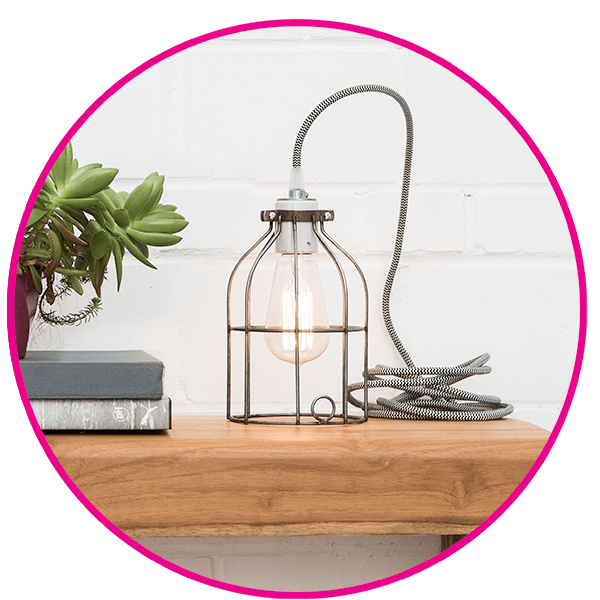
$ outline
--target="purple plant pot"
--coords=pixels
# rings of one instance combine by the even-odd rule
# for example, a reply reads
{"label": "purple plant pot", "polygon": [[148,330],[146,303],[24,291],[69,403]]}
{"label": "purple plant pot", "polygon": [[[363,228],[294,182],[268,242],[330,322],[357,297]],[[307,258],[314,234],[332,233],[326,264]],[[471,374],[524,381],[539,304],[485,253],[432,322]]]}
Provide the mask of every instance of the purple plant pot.
{"label": "purple plant pot", "polygon": [[22,275],[17,275],[15,287],[15,332],[19,359],[24,358],[26,352],[29,336],[31,322],[35,314],[39,295],[35,289],[30,272],[27,272]]}

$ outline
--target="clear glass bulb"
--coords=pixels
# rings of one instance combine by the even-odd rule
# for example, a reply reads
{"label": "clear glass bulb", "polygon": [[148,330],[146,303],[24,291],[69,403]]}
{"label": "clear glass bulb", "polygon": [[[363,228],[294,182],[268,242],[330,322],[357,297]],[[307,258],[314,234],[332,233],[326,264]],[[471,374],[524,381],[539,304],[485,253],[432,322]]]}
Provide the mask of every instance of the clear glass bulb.
{"label": "clear glass bulb", "polygon": [[[329,346],[329,333],[313,332],[314,328],[328,328],[329,324],[317,264],[312,254],[298,254],[298,309],[299,341],[299,362],[302,364],[318,358]],[[285,253],[278,259],[266,319],[266,326],[270,329],[280,329],[282,333],[265,333],[266,346],[276,357],[286,362],[295,363],[295,321],[296,317],[294,279],[294,255]]]}

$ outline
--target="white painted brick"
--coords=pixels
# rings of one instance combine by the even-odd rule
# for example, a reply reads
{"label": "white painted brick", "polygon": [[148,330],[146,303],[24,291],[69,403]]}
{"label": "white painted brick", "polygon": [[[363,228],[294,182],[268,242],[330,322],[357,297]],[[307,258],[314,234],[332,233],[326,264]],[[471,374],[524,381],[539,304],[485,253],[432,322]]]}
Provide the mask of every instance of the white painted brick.
{"label": "white painted brick", "polygon": [[214,559],[211,552],[210,543],[206,544],[199,543],[201,540],[194,538],[140,538],[135,540],[151,552],[174,564],[197,574],[210,578],[214,578]]}
{"label": "white painted brick", "polygon": [[[307,190],[318,199],[320,208],[330,208],[335,211],[335,220],[327,226],[327,231],[343,248],[353,255],[376,253],[390,253],[394,247],[400,203],[400,188],[390,191],[386,188],[378,190],[376,185],[368,186],[332,186],[307,183]],[[464,229],[465,221],[463,195],[460,191],[421,191],[414,185],[410,195],[407,224],[403,247],[404,252],[419,250],[449,252],[463,251],[464,246]]]}
{"label": "white painted brick", "polygon": [[[320,591],[364,584],[394,575],[433,557],[440,552],[440,536],[375,536],[371,537],[326,537],[199,539],[178,539],[144,538],[136,540],[151,551],[172,562],[205,576],[212,571],[219,581],[256,589],[279,591]],[[214,572],[206,561],[209,556],[215,564]]]}
{"label": "white painted brick", "polygon": [[418,264],[417,260],[412,263],[404,283],[408,288],[406,301],[393,304],[394,313],[399,315],[397,327],[416,363],[422,365],[455,365],[486,352],[492,354],[492,373],[465,384],[469,389],[498,395],[508,402],[564,402],[572,373],[577,342],[579,314],[578,293],[575,269],[566,262],[557,267],[543,261],[520,265],[517,259],[510,264],[496,264],[486,261],[470,266],[468,259],[459,264]]}
{"label": "white painted brick", "polygon": [[[418,186],[414,186],[409,198],[409,204],[405,237],[402,251],[451,252],[459,252],[463,250],[465,245],[465,237],[466,219],[464,197],[460,191],[447,191],[443,190],[437,193],[420,191]],[[393,238],[382,238],[380,242],[382,248],[393,248]],[[388,218],[393,222],[391,211]]]}
{"label": "white painted brick", "polygon": [[[552,191],[503,190],[493,191],[430,190],[423,191],[414,186],[410,199],[406,232],[403,251],[459,252],[463,249],[492,252],[518,252],[573,253],[566,220]],[[197,189],[182,189],[179,180],[172,183],[166,180],[163,202],[176,204],[190,224],[181,234],[184,240],[173,249],[179,253],[192,249],[224,255],[240,256],[268,227],[259,220],[260,211],[272,207],[280,194],[270,186],[250,186],[232,182],[224,182],[215,186],[198,184]],[[326,230],[351,254],[389,252],[394,246],[400,198],[398,189],[393,192],[379,191],[362,186],[341,188],[315,184],[308,187],[319,202],[320,207],[334,209],[336,217]],[[465,232],[471,219],[476,219],[473,239],[466,243]],[[465,204],[465,193],[473,203],[472,216]]]}
{"label": "white painted brick", "polygon": [[162,62],[135,78],[105,102],[88,120],[73,138],[74,155],[82,165],[93,162],[100,162],[107,166],[119,168],[121,177],[134,177],[143,178],[150,173],[156,171],[168,176],[185,176],[192,172],[196,175],[211,174],[205,163],[191,163],[186,152],[187,141],[181,132],[185,116],[184,101],[178,88],[178,64],[181,59],[176,56]]}
{"label": "white painted brick", "polygon": [[[201,162],[209,151],[216,176],[239,176],[260,181],[287,180],[295,137],[304,119],[317,103],[338,89],[357,81],[388,79],[390,70],[389,55],[386,51],[365,53],[358,49],[341,54],[332,42],[331,49],[309,52],[294,49],[280,53],[250,47],[243,53],[201,46],[185,57],[189,76],[188,89],[190,152]],[[383,123],[377,115],[378,98],[363,119],[356,119],[357,109],[364,114],[364,98],[351,98],[333,109],[311,130],[306,149],[308,166],[316,179],[358,181],[366,179],[394,181],[399,168],[395,157],[397,141],[385,122],[383,135],[376,131]],[[310,81],[311,94],[297,92],[305,81]],[[377,161],[371,160],[373,148],[378,148]],[[392,102],[389,112],[398,121]],[[349,145],[353,154],[343,151]]]}
{"label": "white painted brick", "polygon": [[214,579],[213,571],[214,572],[213,560],[207,557],[187,556],[182,556],[180,557],[176,556],[169,560],[174,564],[187,570],[204,576],[209,578]]}
{"label": "white painted brick", "polygon": [[[413,182],[463,183],[546,182],[545,175],[522,139],[498,111],[467,84],[433,62],[401,47],[355,35],[352,44],[328,37],[288,43],[277,41],[256,47],[246,42],[207,42],[160,63],[143,73],[107,101],[75,136],[76,150],[84,162],[99,161],[122,168],[124,176],[141,177],[156,169],[169,176],[233,176],[268,181],[285,177],[294,139],[304,117],[320,100],[341,88],[364,82],[378,82],[395,88],[405,95],[413,110],[416,127],[416,143]],[[320,118],[306,139],[305,162],[316,181],[399,181],[403,154],[404,126],[401,112],[391,99],[371,93],[345,99]]]}
{"label": "white painted brick", "polygon": [[260,221],[260,210],[274,207],[275,198],[265,198],[247,186],[221,184],[217,187],[208,186],[197,189],[180,189],[170,190],[168,180],[165,185],[162,202],[176,204],[179,213],[190,223],[179,235],[184,239],[171,249],[179,253],[184,253],[190,250],[197,250],[205,254],[227,255],[239,258],[267,229],[267,224]]}
{"label": "white painted brick", "polygon": [[573,248],[565,218],[558,200],[550,185],[542,189],[519,189],[508,192],[502,190],[473,193],[476,203],[477,220],[475,245],[488,252],[536,252],[573,254]]}
{"label": "white painted brick", "polygon": [[[253,588],[286,591],[319,591],[323,589],[334,589],[363,584],[393,575],[402,570],[405,565],[395,557],[383,559],[371,556],[356,556],[352,562],[347,556],[307,553],[269,556],[267,561],[264,557],[256,556],[232,557],[225,562],[224,580],[228,583],[247,586]],[[404,568],[410,568],[411,563]]]}
{"label": "white painted brick", "polygon": [[403,57],[406,67],[406,86],[402,91],[412,110],[415,123],[415,157],[413,179],[414,183],[546,183],[547,179],[543,170],[525,142],[500,112],[486,99],[465,82],[436,63],[416,53],[406,51]]}

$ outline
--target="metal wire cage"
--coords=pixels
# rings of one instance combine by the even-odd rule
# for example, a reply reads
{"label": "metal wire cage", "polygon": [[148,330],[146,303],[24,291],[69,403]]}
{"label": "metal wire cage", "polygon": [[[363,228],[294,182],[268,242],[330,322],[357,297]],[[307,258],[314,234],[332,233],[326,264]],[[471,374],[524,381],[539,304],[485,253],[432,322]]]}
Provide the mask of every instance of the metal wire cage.
{"label": "metal wire cage", "polygon": [[[368,292],[365,277],[355,260],[325,232],[325,222],[334,221],[334,212],[330,210],[268,210],[261,213],[261,221],[269,223],[268,231],[238,260],[230,276],[227,289],[227,418],[231,421],[244,424],[307,425],[359,424],[367,421],[368,315]],[[332,262],[338,275],[341,292],[341,324],[313,327],[310,331],[315,334],[330,334],[341,337],[341,388],[338,403],[329,395],[317,395],[310,405],[310,411],[305,410],[308,403],[301,396],[301,377],[300,344],[301,338],[306,332],[299,321],[299,303],[300,287],[298,263],[304,253],[299,250],[298,233],[299,223],[302,227],[311,226],[318,245]],[[284,329],[263,324],[251,323],[251,302],[253,281],[259,264],[280,237],[285,227],[289,233],[293,249],[293,281],[293,326]],[[251,337],[262,334],[286,334],[292,343],[293,353],[295,401],[289,399],[289,411],[265,412],[255,411],[251,394],[251,367],[253,363]],[[350,335],[357,336],[362,333],[363,337],[361,354],[364,383],[364,401],[358,413],[351,414],[348,409],[349,397],[348,380]],[[343,255],[346,263],[356,270],[364,292],[364,317],[360,324],[350,324],[349,319],[349,303],[348,280],[340,260]],[[236,402],[243,401],[243,414],[232,414],[232,383],[234,376],[232,362],[232,338],[243,335],[243,397]],[[256,255],[249,269],[244,288],[244,324],[232,324],[232,287],[239,269],[246,260],[250,262],[255,251]],[[323,400],[331,405],[328,413],[318,413],[318,406]]]}

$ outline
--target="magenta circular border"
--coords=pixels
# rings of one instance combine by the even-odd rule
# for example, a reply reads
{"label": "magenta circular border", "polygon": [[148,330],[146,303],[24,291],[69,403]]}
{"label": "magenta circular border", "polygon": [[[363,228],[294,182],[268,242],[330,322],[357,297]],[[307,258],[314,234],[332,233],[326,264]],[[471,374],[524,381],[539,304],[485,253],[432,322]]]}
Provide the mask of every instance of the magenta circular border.
{"label": "magenta circular border", "polygon": [[[50,461],[70,490],[94,516],[114,534],[137,551],[161,565],[179,574],[202,583],[228,591],[267,598],[326,598],[363,592],[405,579],[434,565],[457,551],[480,534],[499,518],[523,491],[542,465],[562,428],[572,401],[580,374],[584,351],[587,325],[587,301],[585,273],[580,244],[572,217],[563,193],[546,160],[532,139],[511,113],[486,89],[465,73],[444,59],[421,47],[400,38],[369,28],[333,21],[298,19],[283,19],[249,23],[222,29],[188,40],[159,54],[140,65],[118,81],[105,92],[83,113],[66,133],[48,160],[31,193],[18,229],[10,266],[8,283],[7,320],[10,354],[18,388],[29,419],[39,441]],[[69,477],[50,448],[37,422],[28,399],[19,365],[14,327],[14,299],[16,275],[20,244],[25,232],[26,224],[38,194],[54,163],[70,139],[102,104],[132,79],[163,60],[198,44],[225,36],[247,31],[274,27],[317,27],[343,30],[378,38],[403,47],[435,62],[463,80],[484,97],[505,117],[526,143],[540,164],[553,188],[563,212],[572,241],[578,273],[580,300],[580,322],[578,344],[573,372],[563,408],[544,448],[524,479],[502,505],[485,521],[458,543],[432,558],[399,574],[369,583],[340,589],[316,592],[279,592],[249,588],[228,584],[199,575],[171,563],[151,552],[127,536],[92,505]]]}

